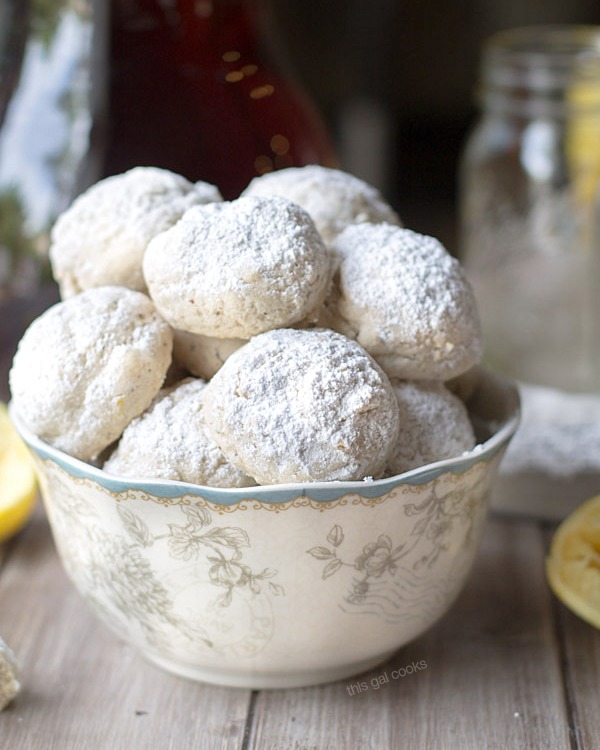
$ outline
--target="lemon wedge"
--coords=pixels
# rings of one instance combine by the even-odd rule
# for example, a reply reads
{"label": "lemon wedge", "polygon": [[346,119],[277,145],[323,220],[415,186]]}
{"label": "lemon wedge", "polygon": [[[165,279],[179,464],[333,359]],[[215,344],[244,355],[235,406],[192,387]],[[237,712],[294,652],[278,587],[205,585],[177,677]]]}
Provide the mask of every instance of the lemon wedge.
{"label": "lemon wedge", "polygon": [[16,431],[11,422],[4,404],[0,403],[0,543],[14,534],[22,528],[28,519],[33,509],[37,494],[37,483],[34,464],[28,450]]}
{"label": "lemon wedge", "polygon": [[579,507],[560,524],[553,538],[549,555],[546,561],[546,574],[551,587],[558,598],[577,615],[600,630],[600,495],[587,501]]}

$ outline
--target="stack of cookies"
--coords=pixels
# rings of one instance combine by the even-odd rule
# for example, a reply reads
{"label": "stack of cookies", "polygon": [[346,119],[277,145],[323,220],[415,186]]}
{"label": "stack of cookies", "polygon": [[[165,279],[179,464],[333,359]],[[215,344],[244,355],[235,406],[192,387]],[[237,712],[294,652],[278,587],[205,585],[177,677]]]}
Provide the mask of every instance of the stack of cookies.
{"label": "stack of cookies", "polygon": [[155,168],[140,167],[97,183],[75,200],[53,227],[50,259],[63,300],[33,322],[20,343],[10,375],[13,406],[23,423],[50,445],[122,477],[174,480],[221,487],[307,482],[364,480],[396,474],[473,449],[476,439],[464,402],[446,385],[467,375],[481,357],[481,337],[473,293],[458,263],[437,240],[402,227],[398,216],[373,187],[342,171],[313,166],[283,170],[254,179],[238,199],[225,203],[216,187]]}

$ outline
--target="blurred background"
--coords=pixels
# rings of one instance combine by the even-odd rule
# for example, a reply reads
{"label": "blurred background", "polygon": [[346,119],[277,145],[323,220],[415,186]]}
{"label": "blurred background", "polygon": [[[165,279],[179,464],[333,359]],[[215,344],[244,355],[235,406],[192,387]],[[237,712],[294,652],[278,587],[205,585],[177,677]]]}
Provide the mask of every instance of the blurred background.
{"label": "blurred background", "polygon": [[[467,0],[459,4],[446,0],[410,4],[401,0],[327,0],[99,0],[4,0],[0,5],[0,299],[36,290],[52,223],[77,192],[99,178],[142,163],[173,168],[192,179],[212,179],[212,170],[201,171],[208,162],[235,170],[238,151],[255,149],[261,137],[267,144],[267,156],[259,156],[257,171],[311,161],[334,163],[379,187],[410,228],[439,237],[452,253],[457,251],[456,197],[458,160],[468,131],[475,118],[478,71],[483,41],[497,31],[532,24],[600,24],[600,5],[592,0]],[[322,123],[296,97],[269,74],[269,63],[259,66],[224,58],[214,45],[222,96],[219,102],[201,79],[202,66],[213,64],[202,51],[219,30],[214,22],[230,13],[248,13],[241,26],[226,22],[232,53],[242,43],[257,9],[265,12],[260,28],[287,74],[292,73],[311,100]],[[285,111],[294,138],[279,140],[270,152],[267,132],[276,133]],[[229,108],[227,129],[219,118]],[[248,47],[246,59],[252,61],[256,50]],[[176,67],[179,79],[168,77]]]}
{"label": "blurred background", "polygon": [[481,49],[484,40],[497,31],[530,24],[600,24],[600,5],[592,0],[469,0],[459,3],[448,0],[431,0],[425,3],[384,0],[368,3],[357,0],[278,0],[271,5],[277,26],[298,74],[318,104],[334,134],[343,165],[350,171],[377,184],[400,212],[407,227],[439,236],[453,252],[456,248],[456,218],[457,163],[467,132],[477,113],[476,90]]}

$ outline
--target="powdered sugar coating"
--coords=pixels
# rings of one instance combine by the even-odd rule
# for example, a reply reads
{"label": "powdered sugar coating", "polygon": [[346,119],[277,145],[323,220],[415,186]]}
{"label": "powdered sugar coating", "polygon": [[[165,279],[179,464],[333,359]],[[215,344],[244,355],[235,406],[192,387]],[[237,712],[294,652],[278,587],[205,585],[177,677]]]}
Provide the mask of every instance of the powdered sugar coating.
{"label": "powdered sugar coating", "polygon": [[254,485],[253,480],[240,472],[227,461],[222,452],[209,436],[205,428],[202,406],[206,385],[201,379],[187,379],[173,388],[161,391],[147,410],[127,426],[115,450],[103,467],[109,473],[125,477],[142,477],[173,480],[218,487],[242,487]]}
{"label": "powdered sugar coating", "polygon": [[207,428],[230,462],[262,484],[315,481],[357,480],[382,473],[397,437],[399,425],[397,400],[387,377],[367,353],[355,342],[330,330],[322,329],[307,330],[281,329],[261,334],[229,357],[207,386],[204,405]]}
{"label": "powdered sugar coating", "polygon": [[156,235],[174,224],[190,206],[223,200],[217,188],[205,182],[191,183],[182,176],[163,169],[148,167],[137,167],[124,173],[101,180],[82,193],[58,219],[53,228],[51,237],[50,258],[54,276],[59,284],[62,297],[67,298],[89,288],[105,285],[119,285],[140,291],[146,290],[141,268],[143,254],[150,240]]}
{"label": "powdered sugar coating", "polygon": [[385,222],[397,224],[401,223],[397,214],[383,198],[378,190],[361,179],[340,170],[314,165],[302,167],[293,167],[265,174],[252,180],[242,194],[257,196],[278,195],[286,198],[301,206],[309,213],[325,242],[329,243],[349,225],[367,222]]}
{"label": "powdered sugar coating", "polygon": [[439,381],[398,382],[392,381],[400,409],[400,430],[398,439],[388,462],[387,475],[395,475],[437,461],[458,456],[474,447],[476,441],[473,429],[465,405]]}
{"label": "powdered sugar coating", "polygon": [[245,344],[246,340],[234,338],[221,339],[174,329],[173,350],[173,358],[176,363],[193,375],[208,380],[216,373],[231,354]]}
{"label": "powdered sugar coating", "polygon": [[249,198],[192,208],[169,230],[154,238],[145,253],[143,268],[150,295],[165,318],[177,329],[219,338],[248,338],[266,330],[291,325],[303,319],[323,302],[330,283],[330,256],[307,213],[298,206],[282,198]]}
{"label": "powdered sugar coating", "polygon": [[332,250],[337,256],[337,290],[331,297],[335,312],[329,317],[335,324],[336,314],[346,322],[344,331],[353,330],[357,340],[379,363],[389,376],[404,379],[450,379],[465,371],[480,360],[482,350],[481,333],[473,292],[459,264],[435,238],[419,234],[410,230],[387,224],[363,224],[347,228],[332,244]]}
{"label": "powdered sugar coating", "polygon": [[0,712],[17,696],[21,689],[21,686],[18,663],[14,654],[0,636]]}
{"label": "powdered sugar coating", "polygon": [[159,390],[171,360],[172,332],[146,295],[120,287],[98,287],[51,307],[31,324],[21,339],[10,374],[10,385],[14,407],[26,426],[48,443],[82,460],[89,461],[120,436],[126,425],[146,408]]}

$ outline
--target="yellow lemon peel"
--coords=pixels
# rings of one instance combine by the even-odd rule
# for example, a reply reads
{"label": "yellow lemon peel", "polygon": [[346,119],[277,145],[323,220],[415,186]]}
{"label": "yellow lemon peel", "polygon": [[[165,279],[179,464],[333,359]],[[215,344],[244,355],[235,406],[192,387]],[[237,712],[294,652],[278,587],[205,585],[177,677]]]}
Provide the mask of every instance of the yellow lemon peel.
{"label": "yellow lemon peel", "polygon": [[600,495],[587,501],[578,508],[561,523],[554,535],[546,564],[546,572],[549,583],[556,596],[577,615],[595,627],[600,629]]}
{"label": "yellow lemon peel", "polygon": [[16,431],[11,422],[4,404],[0,403],[0,543],[12,536],[24,526],[32,512],[37,494],[37,482],[34,464],[28,450]]}

